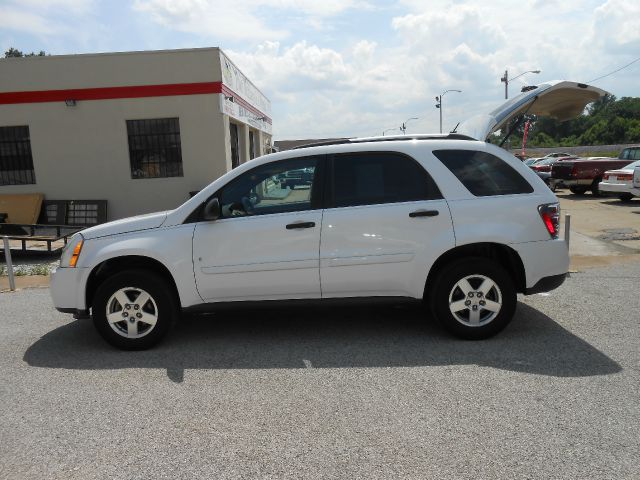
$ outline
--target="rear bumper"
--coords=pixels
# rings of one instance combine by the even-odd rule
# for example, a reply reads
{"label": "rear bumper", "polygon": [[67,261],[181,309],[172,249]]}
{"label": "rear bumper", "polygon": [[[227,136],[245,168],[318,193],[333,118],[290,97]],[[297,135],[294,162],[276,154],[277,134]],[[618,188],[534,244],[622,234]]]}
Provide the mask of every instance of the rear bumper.
{"label": "rear bumper", "polygon": [[601,182],[599,185],[600,192],[623,193],[628,193],[632,194],[632,186],[629,184],[625,184]]}
{"label": "rear bumper", "polygon": [[551,178],[549,182],[552,187],[565,186],[565,187],[580,186],[590,186],[594,181],[590,179],[565,179]]}
{"label": "rear bumper", "polygon": [[509,245],[517,252],[521,259],[525,270],[526,284],[523,293],[527,294],[536,293],[549,290],[555,288],[561,284],[569,269],[570,260],[567,245],[563,239],[552,239],[540,241]]}
{"label": "rear bumper", "polygon": [[541,278],[534,286],[525,290],[525,295],[530,295],[538,293],[548,292],[557,288],[563,284],[568,274],[564,273],[562,274],[554,275],[546,277]]}

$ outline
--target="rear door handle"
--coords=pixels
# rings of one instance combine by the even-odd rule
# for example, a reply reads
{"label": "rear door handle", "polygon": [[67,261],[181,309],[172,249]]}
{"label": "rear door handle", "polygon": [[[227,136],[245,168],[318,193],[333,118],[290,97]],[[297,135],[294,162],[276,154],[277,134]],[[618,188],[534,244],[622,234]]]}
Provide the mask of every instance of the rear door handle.
{"label": "rear door handle", "polygon": [[435,210],[419,210],[409,213],[410,218],[421,217],[433,217],[439,215],[439,211]]}
{"label": "rear door handle", "polygon": [[286,225],[286,229],[298,229],[311,228],[315,227],[315,222],[296,222],[298,223],[294,223],[288,224]]}

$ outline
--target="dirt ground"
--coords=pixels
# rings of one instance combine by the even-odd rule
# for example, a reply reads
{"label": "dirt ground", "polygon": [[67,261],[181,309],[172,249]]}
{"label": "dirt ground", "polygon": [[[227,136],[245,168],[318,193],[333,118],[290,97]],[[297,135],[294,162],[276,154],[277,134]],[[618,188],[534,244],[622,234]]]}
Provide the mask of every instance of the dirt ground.
{"label": "dirt ground", "polygon": [[[640,199],[623,202],[613,197],[595,197],[590,194],[582,195],[575,195],[566,190],[559,190],[556,194],[560,200],[562,215],[561,235],[564,235],[565,215],[569,214],[571,218],[570,253],[571,257],[570,271],[574,272],[586,269],[640,260]],[[49,276],[15,276],[17,289],[47,287],[49,283]],[[0,276],[0,293],[10,290],[7,276]],[[14,264],[21,264],[21,256],[17,252],[14,256]]]}
{"label": "dirt ground", "polygon": [[579,195],[572,194],[567,190],[559,190],[556,194],[560,200],[562,217],[562,226],[561,235],[564,235],[565,216],[569,214],[571,218],[570,250],[571,258],[571,269],[575,271],[595,267],[640,260],[640,199],[635,199],[628,202],[623,202],[613,197],[595,197],[591,194]]}

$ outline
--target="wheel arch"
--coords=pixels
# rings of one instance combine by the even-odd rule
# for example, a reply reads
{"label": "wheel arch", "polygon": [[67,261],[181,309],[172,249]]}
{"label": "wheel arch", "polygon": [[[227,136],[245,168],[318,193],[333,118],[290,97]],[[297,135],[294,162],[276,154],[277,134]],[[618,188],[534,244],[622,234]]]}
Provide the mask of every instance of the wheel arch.
{"label": "wheel arch", "polygon": [[512,248],[503,244],[487,242],[462,245],[458,246],[443,253],[434,263],[430,270],[426,280],[423,294],[426,299],[438,275],[446,265],[453,261],[468,257],[477,257],[490,259],[496,261],[506,270],[513,280],[517,293],[524,293],[526,286],[526,277],[524,265],[518,253]]}
{"label": "wheel arch", "polygon": [[85,298],[87,309],[91,308],[95,294],[99,286],[110,276],[121,271],[135,269],[139,269],[151,271],[162,277],[167,283],[173,292],[178,305],[180,305],[180,298],[178,289],[174,278],[170,271],[159,261],[151,257],[140,255],[127,255],[125,256],[113,257],[103,261],[93,268],[88,277],[85,290]]}

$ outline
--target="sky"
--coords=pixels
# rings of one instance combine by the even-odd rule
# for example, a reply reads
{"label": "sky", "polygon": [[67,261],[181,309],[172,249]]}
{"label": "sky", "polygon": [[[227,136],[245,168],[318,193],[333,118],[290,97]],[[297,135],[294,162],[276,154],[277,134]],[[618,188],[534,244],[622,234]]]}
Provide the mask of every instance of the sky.
{"label": "sky", "polygon": [[[23,51],[45,51],[51,54],[65,54],[204,47],[219,46],[271,101],[275,140],[363,136],[400,133],[398,127],[406,122],[406,133],[431,133],[439,131],[439,114],[434,97],[449,89],[443,98],[443,131],[447,131],[474,114],[487,113],[504,101],[504,84],[499,79],[509,70],[509,96],[517,94],[522,86],[555,79],[564,79],[590,83],[619,97],[640,95],[640,60],[612,75],[590,82],[640,58],[640,0],[491,0],[477,1],[447,0],[239,0],[229,1],[183,0],[0,0],[0,48],[4,53],[10,46]],[[541,70],[539,74],[529,73],[513,78],[529,70]]]}

